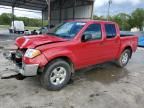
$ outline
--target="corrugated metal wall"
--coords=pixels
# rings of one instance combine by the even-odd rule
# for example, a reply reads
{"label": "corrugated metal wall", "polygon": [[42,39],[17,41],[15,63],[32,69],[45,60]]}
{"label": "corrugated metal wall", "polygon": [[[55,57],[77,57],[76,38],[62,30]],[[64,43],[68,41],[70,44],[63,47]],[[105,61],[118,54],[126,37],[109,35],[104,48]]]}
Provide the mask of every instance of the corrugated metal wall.
{"label": "corrugated metal wall", "polygon": [[[66,20],[81,19],[91,19],[92,15],[93,7],[93,2],[86,2],[86,0],[82,1],[77,0],[76,4],[74,4],[74,0],[66,0],[68,1],[64,3],[60,2],[56,2],[53,6],[52,4],[51,13],[51,24],[57,24],[61,22]],[[48,11],[44,12],[44,19],[47,19],[47,12]]]}

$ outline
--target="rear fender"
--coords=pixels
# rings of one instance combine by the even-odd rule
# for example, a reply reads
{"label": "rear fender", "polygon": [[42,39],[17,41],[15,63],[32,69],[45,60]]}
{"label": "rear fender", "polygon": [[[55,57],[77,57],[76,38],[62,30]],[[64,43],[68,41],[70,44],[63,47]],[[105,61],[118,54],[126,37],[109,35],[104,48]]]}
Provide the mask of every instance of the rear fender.
{"label": "rear fender", "polygon": [[133,50],[131,45],[127,45],[129,46],[122,46],[122,47],[119,54],[118,55],[118,59],[120,57],[123,52],[127,49],[130,49],[131,51],[131,56],[134,51],[134,48]]}

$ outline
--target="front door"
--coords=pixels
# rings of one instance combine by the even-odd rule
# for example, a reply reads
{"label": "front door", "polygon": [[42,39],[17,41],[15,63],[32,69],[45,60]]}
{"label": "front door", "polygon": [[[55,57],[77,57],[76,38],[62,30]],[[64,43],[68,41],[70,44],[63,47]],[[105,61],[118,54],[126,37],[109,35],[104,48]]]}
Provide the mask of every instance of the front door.
{"label": "front door", "polygon": [[78,53],[77,58],[78,56],[78,60],[80,64],[82,67],[85,66],[96,64],[100,62],[101,62],[101,61],[103,58],[104,51],[103,48],[103,38],[101,28],[101,24],[96,23],[89,25],[85,31],[84,31],[83,35],[88,34],[90,34],[92,37],[92,39],[88,41],[84,42],[81,42],[77,47],[77,51],[81,53]]}

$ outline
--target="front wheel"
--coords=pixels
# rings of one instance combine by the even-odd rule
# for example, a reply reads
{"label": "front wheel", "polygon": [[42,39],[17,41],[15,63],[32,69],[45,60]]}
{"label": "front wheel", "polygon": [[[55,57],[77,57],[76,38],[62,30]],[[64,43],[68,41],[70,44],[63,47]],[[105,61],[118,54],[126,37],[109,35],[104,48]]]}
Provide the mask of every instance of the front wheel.
{"label": "front wheel", "polygon": [[60,59],[56,59],[58,60],[55,60],[48,64],[44,71],[44,72],[41,77],[41,83],[43,87],[49,90],[59,90],[65,86],[69,81],[71,76],[71,68],[69,64],[65,61]]}
{"label": "front wheel", "polygon": [[128,49],[127,49],[124,51],[123,52],[117,62],[118,66],[121,67],[125,67],[129,61],[131,53],[132,52]]}

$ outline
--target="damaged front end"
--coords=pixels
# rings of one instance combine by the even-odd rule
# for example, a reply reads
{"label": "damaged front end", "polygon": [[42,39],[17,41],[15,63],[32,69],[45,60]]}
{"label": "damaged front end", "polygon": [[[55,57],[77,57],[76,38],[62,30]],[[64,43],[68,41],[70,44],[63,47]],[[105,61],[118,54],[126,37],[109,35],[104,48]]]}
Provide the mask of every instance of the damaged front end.
{"label": "damaged front end", "polygon": [[6,73],[2,75],[1,79],[5,79],[16,78],[18,80],[22,80],[26,78],[27,77],[23,76],[20,72],[19,74],[19,69],[22,69],[22,60],[23,54],[26,52],[24,50],[22,51],[16,49],[12,49],[14,50],[6,51],[4,52],[3,55],[5,58],[11,61],[15,64],[15,72],[17,73],[13,74],[15,73],[7,73],[9,74]]}
{"label": "damaged front end", "polygon": [[9,51],[3,54],[4,55],[6,59],[11,60],[15,65],[15,72],[17,72],[17,73],[22,75],[26,77],[30,76],[34,76],[37,75],[37,71],[39,66],[38,64],[25,64],[22,59],[23,59],[23,57],[27,49],[19,50],[20,49],[17,50]]}
{"label": "damaged front end", "polygon": [[22,56],[23,58],[25,51],[26,53],[26,49],[24,50],[16,50],[8,51],[4,53],[3,54],[6,59],[13,61],[14,64],[16,64],[16,66],[19,66],[17,67],[22,68]]}

